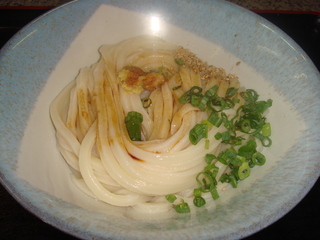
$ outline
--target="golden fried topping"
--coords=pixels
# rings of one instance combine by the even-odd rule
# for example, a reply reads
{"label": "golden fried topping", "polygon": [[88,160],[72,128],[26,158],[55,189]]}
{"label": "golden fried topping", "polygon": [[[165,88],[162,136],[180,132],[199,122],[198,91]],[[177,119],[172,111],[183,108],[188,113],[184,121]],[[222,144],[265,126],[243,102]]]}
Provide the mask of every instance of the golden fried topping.
{"label": "golden fried topping", "polygon": [[159,87],[167,81],[168,81],[168,78],[161,72],[152,71],[148,72],[144,72],[141,68],[133,66],[125,66],[118,74],[119,78],[123,88],[128,92],[133,93],[140,93],[144,90],[152,91]]}

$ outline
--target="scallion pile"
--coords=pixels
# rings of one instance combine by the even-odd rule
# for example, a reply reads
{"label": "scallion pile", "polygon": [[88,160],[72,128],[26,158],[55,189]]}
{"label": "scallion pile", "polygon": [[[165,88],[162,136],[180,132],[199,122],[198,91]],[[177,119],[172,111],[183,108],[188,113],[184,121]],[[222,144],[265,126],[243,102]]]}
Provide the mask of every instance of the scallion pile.
{"label": "scallion pile", "polygon": [[[225,183],[230,183],[233,188],[237,188],[238,182],[249,177],[253,167],[265,165],[266,159],[262,153],[257,151],[257,141],[261,142],[262,146],[266,147],[270,147],[272,143],[270,138],[271,134],[271,127],[264,115],[265,111],[272,106],[272,100],[263,101],[259,101],[259,96],[256,91],[251,89],[241,92],[235,88],[228,88],[224,97],[218,96],[217,93],[219,87],[216,85],[203,93],[202,87],[195,86],[181,96],[179,100],[183,105],[188,103],[202,111],[206,111],[209,117],[196,125],[189,131],[189,140],[194,145],[198,144],[201,139],[207,139],[210,128],[219,127],[223,124],[226,130],[215,134],[215,139],[229,146],[217,156],[207,153],[204,160],[207,164],[204,168],[196,177],[198,188],[194,189],[193,202],[196,207],[201,207],[205,205],[206,201],[202,196],[203,193],[210,193],[214,200],[220,198],[217,189],[218,182]],[[134,141],[141,141],[141,126],[143,119],[141,114],[137,112],[129,112],[125,119],[127,129],[130,139]],[[190,212],[190,206],[181,198],[181,203],[172,205],[178,213],[185,213]],[[240,98],[245,101],[241,106],[237,106],[236,115],[229,120],[225,110],[234,108],[237,104],[241,102]],[[217,180],[219,169],[215,164],[217,161],[227,166],[231,170],[227,173],[223,173]],[[148,108],[152,104],[151,99],[146,98],[141,100],[144,108]],[[165,197],[169,202],[174,203],[177,198],[174,194],[170,194]],[[208,149],[209,143],[208,138],[204,147]],[[242,135],[247,135],[246,139]],[[238,136],[240,132],[243,133]]]}
{"label": "scallion pile", "polygon": [[[250,176],[251,170],[254,166],[261,166],[265,164],[266,158],[262,153],[257,151],[257,140],[265,147],[270,147],[272,143],[270,138],[271,134],[271,125],[267,122],[264,116],[265,111],[272,106],[272,100],[263,101],[259,101],[259,96],[255,90],[249,89],[243,92],[238,92],[239,90],[235,88],[229,88],[226,92],[225,97],[218,96],[217,93],[219,87],[215,85],[204,93],[201,87],[195,86],[181,96],[180,101],[183,105],[189,103],[193,106],[197,107],[202,111],[207,111],[209,118],[203,121],[192,128],[189,134],[189,139],[192,144],[197,145],[202,138],[207,138],[209,129],[213,127],[219,127],[222,123],[227,131],[217,133],[214,138],[229,146],[217,156],[207,153],[204,160],[207,164],[201,172],[197,175],[196,180],[199,187],[194,190],[194,198],[193,202],[196,207],[200,207],[205,206],[206,202],[201,193],[210,193],[214,200],[219,198],[217,187],[218,182],[225,183],[230,183],[233,188],[237,188],[238,182],[245,179]],[[183,213],[190,212],[190,208],[187,203],[181,200],[181,203],[174,205],[174,209],[179,213]],[[235,107],[240,101],[240,97],[244,99],[244,104],[237,108],[236,114],[233,118],[229,119],[224,111]],[[213,163],[217,161],[228,166],[231,171],[223,174],[217,179],[219,168]],[[177,199],[173,193],[167,196],[167,200],[173,203]],[[246,139],[238,135],[239,132],[249,135]]]}

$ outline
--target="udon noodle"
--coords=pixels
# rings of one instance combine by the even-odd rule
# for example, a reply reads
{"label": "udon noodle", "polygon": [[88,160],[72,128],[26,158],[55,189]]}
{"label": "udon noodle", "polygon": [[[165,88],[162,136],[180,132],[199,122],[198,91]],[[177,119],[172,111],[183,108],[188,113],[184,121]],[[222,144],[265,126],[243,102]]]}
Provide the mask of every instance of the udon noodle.
{"label": "udon noodle", "polygon": [[[60,152],[72,170],[74,183],[85,193],[100,201],[116,206],[128,206],[150,212],[166,212],[172,208],[172,204],[165,199],[165,195],[173,193],[187,201],[191,199],[194,190],[197,186],[196,177],[206,165],[204,158],[207,153],[218,155],[222,148],[221,141],[214,137],[216,133],[226,131],[224,126],[210,128],[207,139],[202,139],[195,145],[190,143],[189,132],[196,124],[208,118],[207,112],[188,104],[182,104],[178,99],[193,86],[200,86],[206,91],[215,85],[219,85],[218,96],[224,96],[229,87],[239,88],[239,82],[236,76],[226,74],[223,69],[208,66],[185,49],[169,43],[159,38],[150,36],[141,36],[126,40],[114,45],[105,45],[100,48],[101,59],[91,66],[81,69],[78,75],[58,96],[52,103],[50,109],[51,118],[56,129],[57,144]],[[124,119],[130,111],[142,113],[143,119],[141,133],[142,141],[132,141],[127,131]],[[139,81],[126,81],[126,74],[133,74],[137,69],[142,73]],[[226,171],[228,167],[217,161],[216,164],[219,168],[218,178]],[[188,64],[183,66],[174,60],[184,56]],[[146,109],[140,101],[146,98],[151,102]],[[230,109],[226,115],[231,116],[236,114],[236,110]],[[148,78],[147,73],[151,74],[148,84],[141,84]],[[221,191],[224,184],[219,183],[217,191]]]}

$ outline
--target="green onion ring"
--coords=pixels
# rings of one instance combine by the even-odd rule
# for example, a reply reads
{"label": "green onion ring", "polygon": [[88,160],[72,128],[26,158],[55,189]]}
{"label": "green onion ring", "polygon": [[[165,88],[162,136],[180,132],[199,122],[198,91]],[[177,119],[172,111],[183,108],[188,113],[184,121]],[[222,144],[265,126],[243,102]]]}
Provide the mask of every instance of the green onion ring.
{"label": "green onion ring", "polygon": [[266,157],[261,153],[259,152],[257,152],[253,154],[252,159],[253,163],[259,166],[260,166],[264,165],[266,161]]}

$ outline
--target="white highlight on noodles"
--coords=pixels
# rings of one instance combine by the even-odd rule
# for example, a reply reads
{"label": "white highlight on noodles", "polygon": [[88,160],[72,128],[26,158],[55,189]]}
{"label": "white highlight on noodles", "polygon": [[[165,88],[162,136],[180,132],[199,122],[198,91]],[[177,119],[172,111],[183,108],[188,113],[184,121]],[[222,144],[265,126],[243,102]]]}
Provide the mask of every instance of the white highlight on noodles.
{"label": "white highlight on noodles", "polygon": [[[101,59],[91,66],[80,70],[79,75],[58,96],[52,103],[50,107],[51,118],[56,130],[57,143],[59,150],[73,171],[73,181],[85,193],[99,200],[115,206],[132,206],[137,210],[150,213],[165,212],[171,210],[171,204],[165,200],[164,196],[173,193],[185,197],[192,197],[193,189],[197,187],[196,176],[205,167],[204,156],[208,153],[217,154],[221,147],[219,142],[213,136],[219,131],[225,131],[223,126],[211,129],[208,135],[210,145],[206,150],[204,138],[196,145],[192,145],[188,139],[189,132],[194,125],[208,118],[207,114],[188,104],[183,105],[178,101],[181,95],[195,85],[200,86],[205,90],[216,84],[220,85],[219,94],[224,94],[229,86],[238,84],[238,81],[223,81],[226,77],[225,72],[220,70],[209,80],[201,80],[200,76],[190,69],[181,67],[174,62],[174,53],[178,47],[156,37],[148,36],[139,36],[111,46],[104,46],[100,48]],[[129,93],[124,90],[118,79],[118,73],[124,66],[136,66],[147,72],[152,69],[163,67],[170,70],[171,78],[152,92],[142,92],[152,99],[153,104],[148,108],[143,108],[139,94]],[[134,142],[129,139],[124,120],[129,111],[136,111],[143,115],[142,133],[143,141]],[[225,171],[226,167],[221,164],[219,176]],[[179,89],[173,90],[177,85],[182,85]],[[231,115],[236,113],[231,111]]]}

